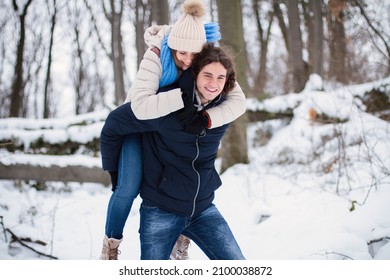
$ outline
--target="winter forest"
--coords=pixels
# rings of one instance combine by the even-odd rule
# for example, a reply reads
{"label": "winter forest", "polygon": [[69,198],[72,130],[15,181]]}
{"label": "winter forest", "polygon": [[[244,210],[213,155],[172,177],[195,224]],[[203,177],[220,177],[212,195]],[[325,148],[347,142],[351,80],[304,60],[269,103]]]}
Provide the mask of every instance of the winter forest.
{"label": "winter forest", "polygon": [[[217,164],[224,184],[217,192],[216,203],[224,213],[249,259],[328,259],[345,260],[390,259],[390,83],[390,0],[206,0],[206,21],[219,22],[222,39],[219,44],[229,47],[235,55],[237,78],[247,97],[247,113],[232,123],[222,141]],[[108,175],[101,168],[99,149],[100,131],[108,112],[124,102],[147,46],[143,37],[145,29],[152,25],[172,24],[180,15],[183,1],[159,0],[4,0],[0,5],[0,156],[0,259],[98,259],[103,232],[105,213],[110,192]],[[137,204],[131,213],[121,259],[139,259]],[[191,259],[206,259],[201,251],[193,245],[190,254]],[[67,239],[69,235],[81,237],[76,251]],[[245,214],[239,217],[231,208],[233,204]],[[278,239],[284,232],[290,232],[289,237]],[[87,219],[88,228],[77,218]]]}

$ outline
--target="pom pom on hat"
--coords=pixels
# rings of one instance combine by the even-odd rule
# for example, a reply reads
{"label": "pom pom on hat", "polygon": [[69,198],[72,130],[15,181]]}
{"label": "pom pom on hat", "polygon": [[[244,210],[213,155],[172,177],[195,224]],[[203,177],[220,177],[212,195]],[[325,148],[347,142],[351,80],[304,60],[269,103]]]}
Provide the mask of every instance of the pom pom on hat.
{"label": "pom pom on hat", "polygon": [[187,14],[198,17],[203,17],[205,14],[205,6],[203,1],[201,0],[188,0],[186,1],[185,1],[182,8],[184,13]]}
{"label": "pom pom on hat", "polygon": [[183,5],[183,9],[184,15],[178,19],[176,23],[173,26],[168,37],[168,46],[172,49],[180,51],[193,52],[200,52],[203,46],[206,42],[206,37],[205,28],[203,24],[202,19],[205,13],[205,6],[203,0],[186,0]]}

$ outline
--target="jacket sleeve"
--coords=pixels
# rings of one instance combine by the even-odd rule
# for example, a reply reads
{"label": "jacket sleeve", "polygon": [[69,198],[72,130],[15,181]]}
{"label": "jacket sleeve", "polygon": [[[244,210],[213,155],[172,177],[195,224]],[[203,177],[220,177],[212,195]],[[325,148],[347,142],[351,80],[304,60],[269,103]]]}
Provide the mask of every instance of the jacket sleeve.
{"label": "jacket sleeve", "polygon": [[177,110],[183,108],[183,102],[181,98],[181,93],[180,89],[175,89],[155,95],[159,88],[159,83],[162,73],[162,68],[160,58],[152,51],[148,48],[140,64],[140,66],[134,82],[129,92],[126,101],[131,101],[131,107],[136,117],[141,120],[152,119],[164,116]]}
{"label": "jacket sleeve", "polygon": [[171,27],[166,25],[159,26],[155,25],[148,28],[145,32],[144,37],[145,41],[149,48],[145,53],[143,58],[140,64],[139,69],[134,82],[126,98],[126,102],[131,102],[131,106],[134,113],[137,118],[143,120],[161,117],[178,110],[184,106],[181,97],[181,93],[180,89],[175,89],[156,95],[159,88],[159,82],[162,76],[162,67],[160,57],[150,49],[154,47],[161,49],[161,45],[164,38],[170,31]]}
{"label": "jacket sleeve", "polygon": [[163,25],[152,25],[145,30],[144,36],[144,40],[147,46],[150,47],[154,46],[160,49],[161,49],[161,45],[166,35],[168,35],[172,27],[173,26]]}
{"label": "jacket sleeve", "polygon": [[157,130],[160,119],[145,121],[138,120],[133,113],[129,103],[125,103],[114,110],[108,115],[101,132],[100,139],[100,146],[103,170],[114,171],[118,170],[118,163],[124,137],[129,134]]}
{"label": "jacket sleeve", "polygon": [[225,101],[218,105],[212,108],[206,110],[210,116],[211,122],[211,128],[216,128],[233,121],[245,113],[246,109],[246,100],[245,95],[242,90],[238,83],[236,83],[232,91],[227,94]]}

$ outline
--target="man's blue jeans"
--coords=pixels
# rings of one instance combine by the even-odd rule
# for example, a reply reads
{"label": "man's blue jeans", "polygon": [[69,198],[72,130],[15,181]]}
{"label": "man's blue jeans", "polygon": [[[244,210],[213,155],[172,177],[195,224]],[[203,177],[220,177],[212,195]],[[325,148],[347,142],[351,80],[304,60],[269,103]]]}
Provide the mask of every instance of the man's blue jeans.
{"label": "man's blue jeans", "polygon": [[131,134],[124,139],[119,160],[118,173],[118,184],[109,201],[106,220],[105,230],[106,236],[110,238],[121,239],[123,236],[123,230],[134,200],[138,196],[142,177],[142,143],[141,134]]}
{"label": "man's blue jeans", "polygon": [[193,240],[211,260],[241,260],[245,259],[226,221],[217,209],[213,204],[198,215],[193,217],[186,217],[175,214],[150,205],[146,202],[142,202],[140,212],[140,224],[141,260],[168,260],[173,247],[179,235],[183,234]]}

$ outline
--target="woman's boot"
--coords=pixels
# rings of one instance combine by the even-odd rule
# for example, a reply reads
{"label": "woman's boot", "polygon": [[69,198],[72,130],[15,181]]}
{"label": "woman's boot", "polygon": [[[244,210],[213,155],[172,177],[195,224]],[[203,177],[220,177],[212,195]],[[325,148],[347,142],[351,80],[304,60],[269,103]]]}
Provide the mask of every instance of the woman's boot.
{"label": "woman's boot", "polygon": [[187,260],[189,259],[188,252],[188,248],[190,243],[190,239],[183,235],[180,235],[176,242],[170,256],[171,261],[172,260]]}
{"label": "woman's boot", "polygon": [[117,260],[118,258],[118,254],[120,254],[120,252],[118,249],[119,246],[122,241],[122,239],[118,240],[119,239],[109,238],[106,236],[105,235],[103,242],[103,246],[101,255],[100,259],[103,260]]}

